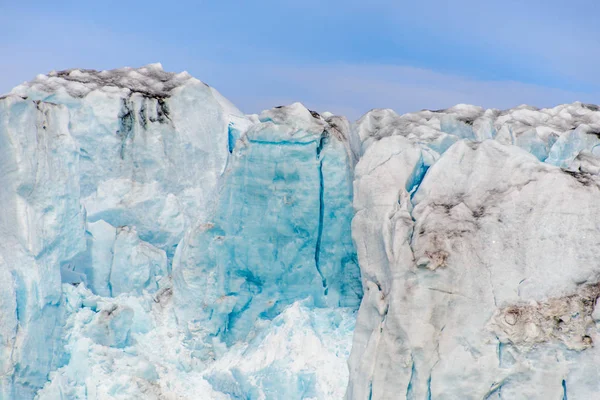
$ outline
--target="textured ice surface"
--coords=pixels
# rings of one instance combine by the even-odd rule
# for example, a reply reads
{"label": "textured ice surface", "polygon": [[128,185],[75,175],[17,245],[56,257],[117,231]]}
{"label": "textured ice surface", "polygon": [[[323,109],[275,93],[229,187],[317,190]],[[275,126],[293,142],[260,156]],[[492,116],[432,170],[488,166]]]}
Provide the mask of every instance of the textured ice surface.
{"label": "textured ice surface", "polygon": [[[599,282],[597,233],[600,222],[594,204],[600,194],[595,155],[591,151],[596,142],[592,121],[597,121],[598,113],[593,107],[577,104],[539,111],[523,107],[495,116],[493,140],[456,140],[415,183],[417,188],[407,202],[410,176],[418,176],[419,154],[440,150],[430,125],[438,117],[427,111],[397,118],[382,127],[363,132],[364,154],[356,167],[353,229],[365,290],[356,325],[350,365],[349,398],[362,399],[481,399],[535,399],[593,398],[600,389],[596,379],[598,353],[594,344],[599,339],[594,312]],[[417,128],[389,127],[420,116]],[[551,147],[547,159],[532,142],[532,138]],[[484,119],[488,111],[471,123],[474,128]],[[545,132],[552,142],[530,132]],[[362,128],[372,116],[363,117]],[[557,120],[556,113],[569,122]],[[423,128],[426,134],[413,134]],[[518,120],[528,121],[525,128]]]}
{"label": "textured ice surface", "polygon": [[298,103],[291,106],[272,110],[259,115],[260,122],[252,126],[238,142],[223,180],[223,185],[214,216],[190,230],[178,248],[173,266],[176,313],[180,323],[187,327],[196,344],[199,358],[206,359],[218,357],[220,342],[228,346],[245,338],[256,325],[272,319],[293,302],[307,297],[311,306],[357,307],[362,293],[356,256],[351,239],[352,199],[352,169],[346,139]]}
{"label": "textured ice surface", "polygon": [[445,110],[425,110],[400,116],[390,109],[375,109],[364,115],[354,126],[354,130],[360,141],[359,147],[361,154],[374,142],[384,137],[401,135],[440,154],[444,152],[454,143],[462,139],[482,140],[495,139],[501,143],[516,145],[533,154],[539,159],[561,167],[568,167],[580,151],[585,150],[591,151],[597,143],[597,137],[600,130],[600,113],[597,106],[579,103],[568,104],[549,109],[539,109],[525,105],[503,111],[492,109],[485,110],[479,107],[461,104]]}
{"label": "textured ice surface", "polygon": [[228,126],[243,117],[240,112],[212,88],[184,73],[176,74],[164,72],[158,63],[143,68],[106,71],[71,70],[39,76],[33,81],[14,88],[13,93],[35,100],[65,105],[69,112],[69,132],[78,144],[79,174],[82,202],[86,209],[88,222],[103,220],[116,227],[123,225],[135,226],[140,238],[164,250],[171,256],[185,229],[210,209],[219,177],[227,162]]}
{"label": "textured ice surface", "polygon": [[[66,361],[62,340],[68,339],[69,332],[63,332],[64,310],[61,306],[60,280],[72,283],[82,281],[102,295],[156,290],[159,279],[170,271],[169,259],[187,227],[211,207],[219,178],[227,162],[227,131],[232,119],[243,115],[211,88],[186,74],[166,74],[157,64],[136,70],[130,69],[98,72],[73,70],[41,76],[14,89],[12,94],[0,99],[0,122],[2,198],[2,254],[4,291],[2,297],[7,306],[1,310],[3,351],[2,372],[2,397],[28,398],[48,380],[48,372]],[[104,226],[93,225],[101,222],[114,227],[114,234]]]}
{"label": "textured ice surface", "polygon": [[2,289],[0,297],[1,399],[39,399],[224,398],[341,398],[348,379],[347,367],[355,316],[362,294],[359,269],[351,236],[353,166],[357,158],[350,145],[349,125],[343,117],[317,115],[298,103],[246,117],[213,89],[185,74],[168,74],[155,64],[143,68],[108,71],[71,70],[40,76],[0,100],[1,179]]}
{"label": "textured ice surface", "polygon": [[600,108],[579,103],[541,110],[526,106],[504,111],[465,105],[398,116],[391,110],[373,110],[351,125],[344,117],[310,111],[299,103],[245,116],[212,88],[186,74],[167,73],[157,64],[108,71],[70,70],[41,75],[0,100],[0,399],[343,399],[594,399],[600,391],[598,339],[600,281],[597,200],[600,195]]}
{"label": "textured ice surface", "polygon": [[300,302],[292,304],[248,342],[238,343],[207,368],[199,368],[198,360],[190,349],[185,346],[173,315],[169,289],[157,295],[122,295],[115,298],[98,297],[81,285],[77,287],[64,285],[64,305],[70,314],[65,325],[70,337],[65,350],[71,359],[67,365],[51,373],[51,381],[39,393],[39,399],[129,399],[133,398],[156,399],[176,399],[285,398],[343,398],[347,376],[346,360],[349,353],[356,311],[346,308],[316,310]]}
{"label": "textured ice surface", "polygon": [[0,100],[0,232],[0,267],[2,278],[0,317],[0,342],[2,346],[0,385],[0,396],[7,398],[32,398],[34,390],[46,382],[48,372],[62,362],[62,311],[59,306],[61,297],[60,280],[60,264],[85,248],[83,212],[78,198],[80,190],[78,176],[79,161],[76,143],[68,130],[69,116],[66,107],[50,104],[23,100],[15,95]]}

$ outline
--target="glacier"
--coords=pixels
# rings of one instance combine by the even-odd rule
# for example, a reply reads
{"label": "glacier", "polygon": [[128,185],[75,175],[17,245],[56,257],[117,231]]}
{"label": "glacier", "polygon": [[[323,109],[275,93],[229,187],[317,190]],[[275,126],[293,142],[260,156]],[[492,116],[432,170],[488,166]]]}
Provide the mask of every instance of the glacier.
{"label": "glacier", "polygon": [[104,71],[75,69],[40,75],[0,99],[0,399],[592,399],[600,391],[597,342],[600,322],[599,215],[594,208],[600,189],[600,107],[576,102],[547,109],[521,106],[505,111],[461,104],[444,110],[428,110],[400,115],[389,109],[374,109],[355,122],[328,112],[313,112],[298,102],[246,116],[213,88],[187,74],[165,72],[160,64]]}

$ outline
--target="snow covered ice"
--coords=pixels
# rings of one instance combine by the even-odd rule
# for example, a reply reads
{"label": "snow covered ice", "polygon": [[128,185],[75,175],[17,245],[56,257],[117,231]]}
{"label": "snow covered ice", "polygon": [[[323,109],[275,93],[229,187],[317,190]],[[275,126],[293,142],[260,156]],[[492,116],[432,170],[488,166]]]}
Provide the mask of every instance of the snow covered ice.
{"label": "snow covered ice", "polygon": [[546,109],[523,106],[503,111],[467,105],[401,115],[389,110],[372,110],[354,123],[328,112],[316,113],[297,103],[246,116],[214,89],[187,74],[166,73],[158,63],[136,69],[60,71],[38,76],[0,100],[0,399],[594,399],[600,391],[598,337],[600,283],[597,200],[600,195],[600,108],[580,102]]}

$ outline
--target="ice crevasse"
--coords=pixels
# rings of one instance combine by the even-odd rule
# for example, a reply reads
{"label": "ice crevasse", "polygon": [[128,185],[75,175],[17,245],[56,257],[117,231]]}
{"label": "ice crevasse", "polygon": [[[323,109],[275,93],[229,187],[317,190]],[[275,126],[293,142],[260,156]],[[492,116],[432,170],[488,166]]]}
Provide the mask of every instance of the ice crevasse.
{"label": "ice crevasse", "polygon": [[185,73],[166,73],[158,63],[142,67],[106,71],[70,70],[40,75],[0,99],[0,399],[592,399],[600,391],[598,337],[600,283],[597,200],[600,194],[600,108],[578,102],[545,110],[524,106],[505,111],[460,105],[448,109],[399,115],[390,110],[372,110],[354,123],[328,112],[316,113],[297,103],[246,116],[214,89]]}

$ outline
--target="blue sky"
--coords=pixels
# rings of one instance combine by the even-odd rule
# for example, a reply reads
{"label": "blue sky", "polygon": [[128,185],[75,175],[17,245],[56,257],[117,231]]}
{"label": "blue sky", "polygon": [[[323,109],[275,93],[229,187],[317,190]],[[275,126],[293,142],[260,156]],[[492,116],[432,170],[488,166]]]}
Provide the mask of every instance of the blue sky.
{"label": "blue sky", "polygon": [[216,88],[244,111],[249,113],[298,100],[315,110],[341,113],[352,119],[375,107],[392,108],[401,113],[426,108],[443,108],[458,103],[471,103],[489,107],[506,108],[525,103],[543,107],[575,100],[600,104],[600,25],[597,20],[599,6],[593,0],[499,1],[464,0],[396,1],[379,0],[361,1],[270,0],[258,1],[81,1],[18,1],[0,0],[0,55],[0,94],[40,73],[73,67],[103,69],[161,62],[166,70],[188,72]]}

